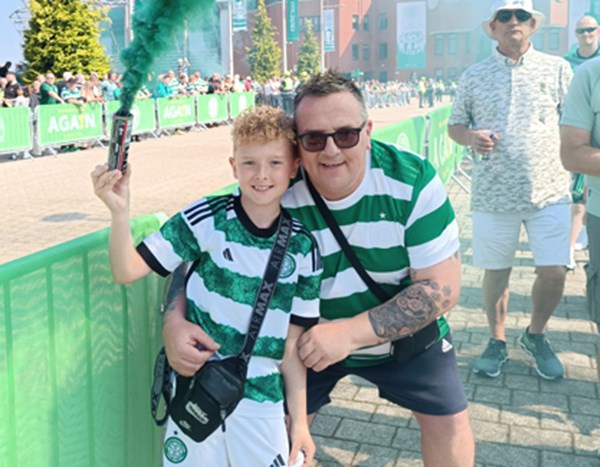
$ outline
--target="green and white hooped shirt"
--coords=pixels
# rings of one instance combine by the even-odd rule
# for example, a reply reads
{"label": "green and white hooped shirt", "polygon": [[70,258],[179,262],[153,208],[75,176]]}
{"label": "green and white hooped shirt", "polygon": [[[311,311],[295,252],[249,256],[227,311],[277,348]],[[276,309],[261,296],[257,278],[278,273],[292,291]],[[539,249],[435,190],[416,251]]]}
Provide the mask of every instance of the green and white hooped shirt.
{"label": "green and white hooped shirt", "polygon": [[[372,150],[366,154],[367,170],[364,178],[357,190],[345,199],[333,202],[324,200],[367,272],[391,297],[411,284],[409,268],[428,268],[454,255],[459,249],[458,228],[454,213],[444,187],[431,164],[420,156],[388,144],[372,141]],[[322,257],[324,269],[321,287],[321,321],[348,319],[379,304],[379,300],[374,296],[349,262],[314,204],[304,181],[300,175],[282,198],[282,205],[308,228],[317,240]],[[366,366],[390,360],[390,343],[363,349],[347,358],[345,364],[349,366]],[[437,319],[442,338],[447,332],[449,327],[444,317]]]}
{"label": "green and white hooped shirt", "polygon": [[[187,319],[201,326],[220,346],[219,355],[223,357],[237,354],[241,349],[248,329],[256,294],[262,279],[275,238],[278,220],[269,229],[259,229],[250,220],[240,204],[239,192],[229,195],[202,198],[168,220],[159,231],[149,236],[138,246],[138,250],[149,266],[158,274],[167,275],[183,262],[199,261],[187,284]],[[239,415],[265,418],[282,416],[283,410],[284,386],[279,365],[284,355],[285,341],[290,323],[306,327],[316,324],[319,314],[319,294],[322,270],[321,261],[315,239],[297,220],[293,220],[292,235],[276,287],[250,360],[244,398],[236,410]]]}

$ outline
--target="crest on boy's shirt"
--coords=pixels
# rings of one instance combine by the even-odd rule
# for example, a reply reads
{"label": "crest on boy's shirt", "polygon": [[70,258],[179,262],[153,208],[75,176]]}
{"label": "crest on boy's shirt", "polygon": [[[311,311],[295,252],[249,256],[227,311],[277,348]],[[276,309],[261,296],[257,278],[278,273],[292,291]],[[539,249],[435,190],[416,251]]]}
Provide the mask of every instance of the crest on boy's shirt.
{"label": "crest on boy's shirt", "polygon": [[286,253],[281,268],[280,277],[282,278],[286,278],[291,276],[294,272],[296,268],[296,263],[293,257],[288,253]]}

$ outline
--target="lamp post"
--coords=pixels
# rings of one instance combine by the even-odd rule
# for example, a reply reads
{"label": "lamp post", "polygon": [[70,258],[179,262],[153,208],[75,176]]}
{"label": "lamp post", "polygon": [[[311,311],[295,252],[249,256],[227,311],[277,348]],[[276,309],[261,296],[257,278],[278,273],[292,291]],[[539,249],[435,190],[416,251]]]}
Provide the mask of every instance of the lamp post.
{"label": "lamp post", "polygon": [[287,71],[287,28],[286,17],[287,13],[286,8],[286,0],[282,0],[282,49],[283,71],[284,75]]}
{"label": "lamp post", "polygon": [[320,28],[320,33],[321,65],[321,71],[325,71],[325,47],[324,40],[325,42],[324,25],[324,0],[319,0],[319,6]]}

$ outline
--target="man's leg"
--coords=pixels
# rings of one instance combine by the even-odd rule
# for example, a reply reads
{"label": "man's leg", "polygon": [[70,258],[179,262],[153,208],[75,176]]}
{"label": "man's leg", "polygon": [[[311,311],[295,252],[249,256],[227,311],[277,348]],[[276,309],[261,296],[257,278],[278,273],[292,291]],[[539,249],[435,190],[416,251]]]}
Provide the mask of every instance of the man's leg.
{"label": "man's leg", "polygon": [[422,456],[425,467],[470,467],[474,465],[475,446],[467,409],[454,415],[436,416],[413,412],[421,428],[421,434]]}
{"label": "man's leg", "polygon": [[484,305],[492,337],[498,340],[506,341],[505,332],[505,322],[508,310],[509,296],[509,280],[512,268],[494,270],[485,269],[482,290]]}
{"label": "man's leg", "polygon": [[532,292],[532,311],[531,322],[529,328],[529,332],[533,334],[542,334],[549,320],[560,301],[562,297],[564,288],[566,275],[565,268],[561,266],[541,266],[536,268],[536,272],[537,276],[533,285]]}

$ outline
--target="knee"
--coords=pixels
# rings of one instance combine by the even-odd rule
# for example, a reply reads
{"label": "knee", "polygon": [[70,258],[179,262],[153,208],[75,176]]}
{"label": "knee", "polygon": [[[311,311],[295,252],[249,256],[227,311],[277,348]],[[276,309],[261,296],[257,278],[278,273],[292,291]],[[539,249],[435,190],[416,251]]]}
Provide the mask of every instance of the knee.
{"label": "knee", "polygon": [[546,284],[550,286],[562,287],[566,279],[566,269],[561,266],[554,266],[550,267],[538,267],[536,271],[538,278]]}

